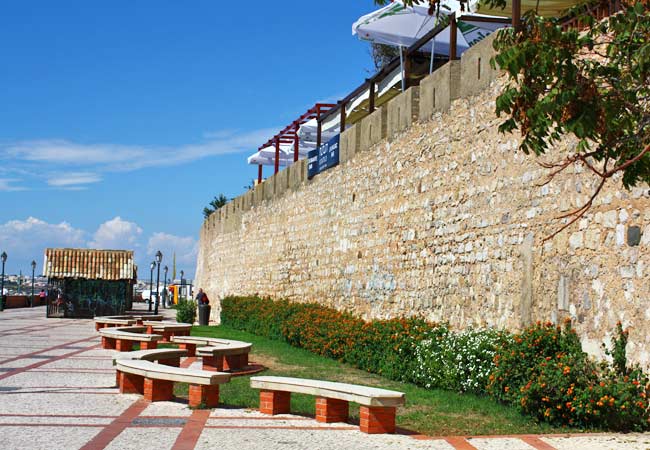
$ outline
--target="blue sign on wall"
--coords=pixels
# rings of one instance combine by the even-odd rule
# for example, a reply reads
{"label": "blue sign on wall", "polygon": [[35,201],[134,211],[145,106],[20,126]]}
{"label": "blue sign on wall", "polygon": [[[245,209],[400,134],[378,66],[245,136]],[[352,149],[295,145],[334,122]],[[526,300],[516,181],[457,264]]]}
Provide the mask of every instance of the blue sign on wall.
{"label": "blue sign on wall", "polygon": [[338,165],[339,161],[339,147],[340,135],[336,135],[327,143],[328,147],[328,152],[327,169]]}
{"label": "blue sign on wall", "polygon": [[340,136],[339,134],[326,143],[321,145],[318,149],[313,150],[308,153],[308,178],[310,179],[319,173],[337,165],[339,162],[339,144]]}
{"label": "blue sign on wall", "polygon": [[327,143],[320,145],[318,152],[318,173],[320,173],[324,171],[328,168],[328,158],[329,152],[328,150],[329,148]]}
{"label": "blue sign on wall", "polygon": [[308,178],[310,179],[319,173],[318,166],[319,152],[317,148],[308,152]]}

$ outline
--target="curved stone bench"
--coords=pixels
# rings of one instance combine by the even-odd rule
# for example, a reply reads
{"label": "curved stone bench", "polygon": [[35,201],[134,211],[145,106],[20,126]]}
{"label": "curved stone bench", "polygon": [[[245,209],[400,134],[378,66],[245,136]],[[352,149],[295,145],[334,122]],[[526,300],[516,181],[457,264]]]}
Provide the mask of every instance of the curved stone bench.
{"label": "curved stone bench", "polygon": [[[161,349],[144,350],[125,352],[119,353],[113,356],[113,365],[116,365],[117,360],[142,360],[154,362],[170,366],[179,367],[181,358],[187,356],[187,350],[168,348],[163,348]],[[120,372],[116,370],[116,383],[118,387],[120,383]]]}
{"label": "curved stone bench", "polygon": [[390,433],[395,433],[395,422],[396,408],[405,404],[405,394],[400,392],[364,386],[342,383],[307,379],[269,376],[251,377],[251,388],[260,389],[260,412],[268,414],[290,413],[290,396],[292,392],[316,396],[316,421],[326,423],[347,421],[349,410],[349,402],[359,403],[360,407],[360,431],[371,434]]}
{"label": "curved stone bench", "polygon": [[94,318],[96,332],[105,327],[128,326],[136,323],[136,321],[134,318],[122,316],[105,316],[101,317],[96,317]]}
{"label": "curved stone bench", "polygon": [[219,385],[229,382],[231,374],[216,372],[200,371],[174,367],[154,363],[150,361],[118,359],[116,363],[116,368],[120,375],[119,385],[121,393],[138,393],[144,395],[145,399],[153,402],[171,400],[173,396],[173,382],[189,383],[189,407],[196,407],[203,404],[209,407],[216,407],[219,399]]}
{"label": "curved stone bench", "polygon": [[169,341],[174,336],[188,336],[193,324],[159,321],[150,321],[144,320],[143,325],[147,327],[147,334],[159,333],[162,334],[164,341]]}
{"label": "curved stone bench", "polygon": [[197,336],[173,336],[171,339],[172,342],[179,344],[179,347],[188,350],[188,356],[196,356],[196,350],[197,346],[206,346],[237,345],[243,344],[248,345],[253,345],[248,343],[240,341],[216,338]]}
{"label": "curved stone bench", "polygon": [[145,314],[141,315],[135,315],[131,316],[136,322],[139,325],[143,325],[144,320],[145,321],[163,321],[165,316],[161,315],[148,314]]}
{"label": "curved stone bench", "polygon": [[202,364],[203,370],[210,370],[217,371],[242,369],[248,365],[248,357],[253,344],[238,341],[234,341],[229,344],[222,344],[214,345],[212,342],[210,346],[199,347],[196,352],[202,359]]}
{"label": "curved stone bench", "polygon": [[131,327],[109,328],[103,328],[99,330],[102,340],[102,349],[114,349],[121,352],[131,351],[133,342],[139,342],[141,350],[153,349],[157,348],[157,342],[162,340],[162,336],[153,334],[144,334],[146,327],[130,326]]}

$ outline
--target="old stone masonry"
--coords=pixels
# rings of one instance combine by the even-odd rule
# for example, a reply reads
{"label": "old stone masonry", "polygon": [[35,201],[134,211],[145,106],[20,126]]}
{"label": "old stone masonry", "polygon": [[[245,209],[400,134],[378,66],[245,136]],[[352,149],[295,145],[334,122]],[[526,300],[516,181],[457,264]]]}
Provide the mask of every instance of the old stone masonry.
{"label": "old stone masonry", "polygon": [[[226,206],[202,225],[197,282],[214,300],[225,295],[257,294],[303,302],[314,301],[374,318],[421,314],[432,321],[446,321],[457,328],[490,326],[515,330],[532,321],[558,321],[571,317],[587,351],[598,354],[601,342],[608,342],[618,320],[630,329],[629,355],[647,367],[650,363],[650,277],[650,188],[646,185],[626,191],[616,178],[599,196],[587,216],[551,240],[544,240],[564,223],[556,217],[584,204],[595,188],[596,178],[577,167],[544,185],[548,172],[531,157],[518,152],[519,136],[499,134],[500,119],[494,116],[495,100],[506,79],[490,69],[491,41],[486,40],[438,71],[344,133],[341,138],[341,165],[308,181],[304,161],[289,167]],[[543,161],[551,161],[571,152],[575,142],[568,139]]]}

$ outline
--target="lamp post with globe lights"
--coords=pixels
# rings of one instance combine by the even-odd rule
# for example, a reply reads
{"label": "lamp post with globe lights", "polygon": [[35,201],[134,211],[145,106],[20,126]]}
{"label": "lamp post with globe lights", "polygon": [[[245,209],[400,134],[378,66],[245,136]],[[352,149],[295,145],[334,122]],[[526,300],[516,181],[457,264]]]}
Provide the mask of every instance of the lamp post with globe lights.
{"label": "lamp post with globe lights", "polygon": [[151,312],[152,310],[152,302],[153,288],[152,290],[153,284],[153,273],[155,266],[156,268],[156,263],[154,260],[150,265],[151,270],[150,273],[150,287],[148,311]]}
{"label": "lamp post with globe lights", "polygon": [[180,294],[181,292],[184,296],[185,294],[184,288],[185,284],[184,276],[184,272],[182,269],[180,272],[180,279],[181,289]]}
{"label": "lamp post with globe lights", "polygon": [[159,301],[159,288],[160,268],[163,256],[161,252],[162,251],[157,251],[155,257],[157,265],[157,279],[156,292],[155,309],[154,314],[158,315]]}
{"label": "lamp post with globe lights", "polygon": [[2,264],[2,268],[0,284],[0,311],[4,311],[5,293],[4,289],[5,273],[5,265],[7,258],[7,254],[3,251],[0,257]]}
{"label": "lamp post with globe lights", "polygon": [[164,273],[164,283],[163,296],[163,300],[162,304],[163,308],[167,308],[166,307],[165,303],[168,302],[167,295],[168,297],[167,288],[167,279],[168,267],[166,266],[165,265],[163,269]]}
{"label": "lamp post with globe lights", "polygon": [[35,275],[35,269],[37,265],[37,264],[34,260],[31,262],[32,272],[32,276],[31,285],[32,283],[31,290],[31,294],[30,307],[33,307],[34,297],[34,287],[35,279],[34,281]]}

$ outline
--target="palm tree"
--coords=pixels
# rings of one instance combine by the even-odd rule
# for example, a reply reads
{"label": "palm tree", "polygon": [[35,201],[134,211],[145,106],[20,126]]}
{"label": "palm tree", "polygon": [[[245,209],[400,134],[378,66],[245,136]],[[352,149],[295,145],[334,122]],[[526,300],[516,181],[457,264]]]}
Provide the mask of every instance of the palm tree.
{"label": "palm tree", "polygon": [[204,218],[206,219],[213,213],[222,207],[227,204],[228,200],[223,194],[219,194],[219,196],[215,196],[213,200],[209,203],[208,207],[205,207],[203,211]]}

